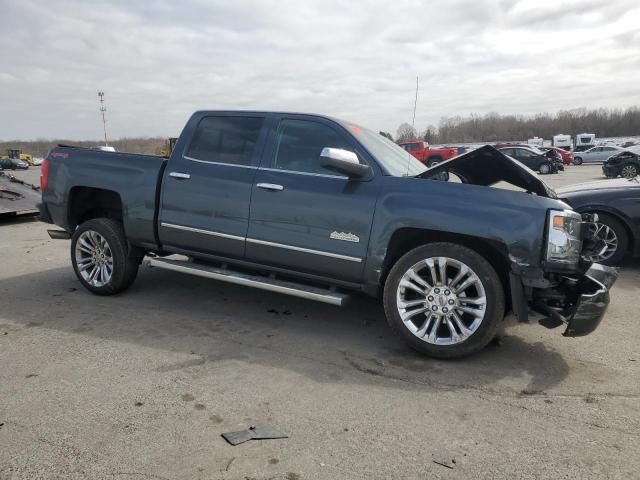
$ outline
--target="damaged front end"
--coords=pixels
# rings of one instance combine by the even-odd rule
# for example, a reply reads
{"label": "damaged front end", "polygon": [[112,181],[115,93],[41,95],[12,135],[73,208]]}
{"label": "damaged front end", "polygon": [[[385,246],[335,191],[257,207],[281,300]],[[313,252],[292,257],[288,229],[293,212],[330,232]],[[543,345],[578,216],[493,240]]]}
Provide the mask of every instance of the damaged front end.
{"label": "damaged front end", "polygon": [[[597,215],[583,214],[580,221],[579,240],[580,255],[573,270],[568,268],[563,273],[557,264],[553,265],[549,261],[546,266],[552,271],[547,271],[542,278],[533,279],[525,277],[521,279],[522,293],[532,310],[545,316],[538,322],[549,329],[567,325],[563,335],[569,337],[584,336],[594,331],[600,323],[607,309],[609,302],[609,290],[616,281],[618,274],[617,269],[593,263],[588,259],[601,248],[600,241],[592,235],[592,224],[597,221]],[[521,312],[521,316],[528,316],[528,312]],[[512,288],[518,288],[512,280]],[[550,228],[555,228],[551,223]]]}
{"label": "damaged front end", "polygon": [[[557,205],[547,209],[546,223],[539,262],[532,262],[530,258],[522,258],[510,252],[511,271],[509,277],[512,310],[520,322],[527,322],[536,317],[540,324],[548,328],[555,328],[565,324],[564,336],[573,337],[586,335],[595,330],[603,318],[609,303],[609,290],[617,278],[617,269],[595,264],[589,259],[604,247],[593,235],[598,216],[574,212],[566,203],[558,201]],[[557,194],[527,167],[490,146],[485,146],[471,152],[442,163],[421,173],[419,177],[435,180],[448,181],[450,173],[456,175],[463,183],[490,187],[503,181],[534,195],[558,200]]]}
{"label": "damaged front end", "polygon": [[563,335],[569,337],[584,336],[594,331],[600,323],[607,309],[609,302],[609,290],[617,278],[617,269],[597,264],[593,264],[584,274],[576,277],[565,276],[553,287],[545,289],[538,289],[533,293],[532,310],[546,316],[538,322],[548,328],[555,328],[562,325],[567,325]]}

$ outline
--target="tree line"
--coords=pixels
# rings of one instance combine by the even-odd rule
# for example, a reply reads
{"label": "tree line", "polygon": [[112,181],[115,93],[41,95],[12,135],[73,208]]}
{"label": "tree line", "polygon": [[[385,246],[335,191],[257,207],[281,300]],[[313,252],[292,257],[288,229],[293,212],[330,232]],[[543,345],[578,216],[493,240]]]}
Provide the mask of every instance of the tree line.
{"label": "tree line", "polygon": [[[395,137],[389,132],[379,132],[383,135],[398,142],[417,140],[424,140],[433,144],[490,142],[505,141],[524,141],[535,136],[550,140],[557,134],[595,133],[597,137],[611,137],[640,136],[640,107],[634,106],[626,109],[580,109],[560,111],[554,114],[544,113],[529,116],[523,115],[501,115],[497,113],[479,114],[472,114],[467,117],[458,116],[442,118],[438,127],[430,125],[420,132],[407,123],[400,124]],[[19,149],[36,157],[44,157],[49,150],[58,144],[74,145],[84,147],[95,147],[104,143],[100,141],[57,139],[40,139],[32,141],[23,141],[17,140],[0,142],[0,155],[5,155],[8,148]],[[145,154],[159,154],[165,147],[166,139],[161,137],[125,137],[109,142],[118,151]]]}
{"label": "tree line", "polygon": [[[397,130],[395,140],[399,142],[417,140],[424,140],[430,143],[466,143],[508,141],[522,141],[536,136],[551,140],[554,135],[561,134],[595,133],[597,137],[619,137],[640,135],[640,107],[635,106],[624,109],[580,109],[560,111],[554,114],[542,113],[529,116],[523,115],[501,115],[497,113],[479,114],[472,114],[466,117],[458,116],[442,118],[437,129],[433,124],[420,132],[407,123],[401,124]],[[379,132],[389,138],[394,138],[389,132]]]}
{"label": "tree line", "polygon": [[[24,153],[31,154],[35,157],[44,157],[50,149],[59,144],[76,146],[90,148],[94,148],[100,145],[104,145],[104,141],[57,139],[48,140],[44,139],[37,139],[39,140],[27,141],[16,140],[0,142],[0,155],[5,155],[8,149],[19,149]],[[122,152],[144,154],[159,155],[162,150],[165,146],[166,139],[161,137],[126,137],[110,141],[109,145],[114,147],[117,151]]]}

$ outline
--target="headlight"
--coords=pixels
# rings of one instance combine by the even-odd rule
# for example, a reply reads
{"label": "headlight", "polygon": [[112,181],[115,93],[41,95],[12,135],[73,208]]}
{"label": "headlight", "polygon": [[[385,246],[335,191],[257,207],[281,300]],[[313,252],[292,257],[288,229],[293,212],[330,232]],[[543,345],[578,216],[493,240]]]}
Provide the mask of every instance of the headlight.
{"label": "headlight", "polygon": [[571,264],[578,263],[582,247],[581,227],[582,223],[581,215],[576,212],[569,210],[550,210],[548,218],[548,233],[546,257],[547,261],[564,264]]}

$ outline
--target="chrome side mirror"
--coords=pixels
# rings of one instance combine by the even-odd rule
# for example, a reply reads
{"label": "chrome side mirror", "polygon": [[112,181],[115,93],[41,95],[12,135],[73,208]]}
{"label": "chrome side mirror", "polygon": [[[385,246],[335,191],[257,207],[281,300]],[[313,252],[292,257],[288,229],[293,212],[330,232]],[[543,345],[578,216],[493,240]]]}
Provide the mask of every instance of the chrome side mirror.
{"label": "chrome side mirror", "polygon": [[353,152],[338,148],[324,147],[320,155],[320,163],[322,167],[332,170],[345,175],[351,178],[361,178],[366,176],[371,173],[371,168],[367,165],[361,164],[358,159],[357,155]]}

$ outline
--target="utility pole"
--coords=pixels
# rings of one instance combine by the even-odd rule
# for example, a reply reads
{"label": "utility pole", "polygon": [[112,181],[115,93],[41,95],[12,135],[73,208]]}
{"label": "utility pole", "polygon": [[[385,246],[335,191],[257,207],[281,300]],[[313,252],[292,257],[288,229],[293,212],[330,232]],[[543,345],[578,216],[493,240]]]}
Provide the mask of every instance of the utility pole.
{"label": "utility pole", "polygon": [[417,75],[416,80],[416,92],[415,97],[413,114],[412,127],[415,128],[415,119],[417,103],[418,93],[418,86],[419,78]]}
{"label": "utility pole", "polygon": [[102,115],[103,126],[104,132],[105,146],[108,146],[107,132],[106,127],[106,121],[105,116],[106,108],[104,105],[104,92],[99,90],[98,94],[100,103],[100,111]]}

